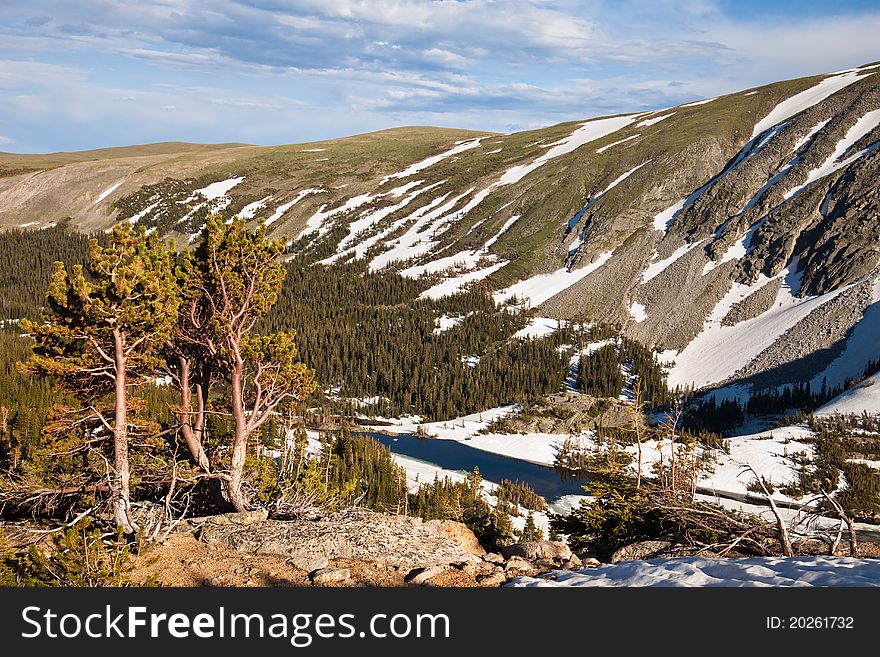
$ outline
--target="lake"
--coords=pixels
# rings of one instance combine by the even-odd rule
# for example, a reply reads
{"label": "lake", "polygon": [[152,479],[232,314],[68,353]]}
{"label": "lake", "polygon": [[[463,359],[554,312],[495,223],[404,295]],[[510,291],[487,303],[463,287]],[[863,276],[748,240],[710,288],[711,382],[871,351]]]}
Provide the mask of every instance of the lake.
{"label": "lake", "polygon": [[421,438],[409,434],[393,435],[370,433],[372,437],[387,447],[394,453],[426,462],[446,470],[469,472],[476,466],[484,479],[497,483],[503,479],[524,482],[549,502],[565,495],[583,495],[582,486],[589,480],[585,477],[566,475],[549,467],[477,449],[453,440]]}

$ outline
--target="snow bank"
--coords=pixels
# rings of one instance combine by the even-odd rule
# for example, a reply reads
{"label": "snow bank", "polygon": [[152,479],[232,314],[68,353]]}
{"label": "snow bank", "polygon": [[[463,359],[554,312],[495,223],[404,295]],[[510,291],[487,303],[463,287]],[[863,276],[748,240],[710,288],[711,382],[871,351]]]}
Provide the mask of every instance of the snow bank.
{"label": "snow bank", "polygon": [[[796,261],[772,279],[760,274],[758,281],[752,285],[733,283],[727,294],[721,299],[707,318],[701,331],[676,357],[676,363],[670,372],[668,380],[670,387],[692,385],[698,388],[725,380],[770,346],[784,333],[820,306],[834,298],[846,288],[841,288],[817,297],[797,298],[794,294],[799,286],[798,276],[792,273],[796,268]],[[785,278],[771,308],[754,318],[729,326],[723,326],[721,322],[732,306],[776,278]]]}
{"label": "snow bank", "polygon": [[835,75],[826,78],[816,85],[781,102],[753,127],[752,139],[771,127],[799,113],[820,102],[849,85],[865,77],[856,71],[850,71],[840,75]]}
{"label": "snow bank", "polygon": [[419,162],[413,164],[401,171],[384,177],[380,182],[380,186],[393,179],[398,178],[404,178],[415,174],[424,169],[432,166],[449,157],[468,150],[478,147],[481,141],[484,137],[474,139],[461,142],[457,144],[452,148],[439,154],[427,158]]}
{"label": "snow bank", "polygon": [[[797,481],[799,475],[791,458],[795,453],[802,452],[813,455],[812,445],[806,441],[814,436],[813,432],[805,425],[794,425],[761,432],[756,434],[737,436],[729,438],[730,450],[729,454],[719,450],[715,451],[716,460],[713,473],[700,477],[699,484],[703,489],[710,489],[717,494],[745,495],[749,492],[748,487],[754,480],[754,475],[744,466],[749,465],[777,488]],[[795,502],[796,500],[776,490],[773,494],[773,500],[785,502]]]}
{"label": "snow bank", "polygon": [[767,586],[830,587],[880,586],[880,561],[845,557],[812,556],[808,557],[761,557],[742,559],[717,559],[692,557],[630,561],[579,571],[554,571],[546,578],[518,577],[507,585],[514,587],[555,586],[649,587],[714,587],[718,586],[745,587]]}
{"label": "snow bank", "polygon": [[674,115],[676,113],[671,111],[671,113],[648,119],[646,119],[636,124],[636,127],[648,127],[666,119]]}
{"label": "snow bank", "polygon": [[101,192],[92,205],[96,205],[106,198],[114,191],[126,181],[123,179]]}
{"label": "snow bank", "polygon": [[611,258],[613,251],[608,251],[598,256],[596,260],[585,267],[571,271],[564,268],[557,270],[550,274],[541,274],[531,277],[493,294],[496,303],[502,303],[507,299],[514,295],[520,298],[527,298],[532,306],[539,306],[552,297],[570,287],[606,263]]}
{"label": "snow bank", "polygon": [[513,337],[518,339],[535,338],[541,338],[550,335],[559,329],[559,320],[542,317],[536,317],[531,319],[528,325],[524,328],[514,333]]}
{"label": "snow bank", "polygon": [[861,414],[865,412],[872,414],[880,414],[880,374],[875,374],[821,407],[814,414],[824,416],[838,414]]}

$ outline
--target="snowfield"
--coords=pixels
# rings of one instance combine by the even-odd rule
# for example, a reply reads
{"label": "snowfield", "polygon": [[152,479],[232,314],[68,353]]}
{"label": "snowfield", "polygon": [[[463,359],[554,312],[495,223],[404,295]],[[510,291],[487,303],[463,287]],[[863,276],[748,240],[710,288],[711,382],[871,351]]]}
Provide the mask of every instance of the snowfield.
{"label": "snowfield", "polygon": [[[675,357],[675,365],[669,373],[669,383],[670,387],[692,385],[698,388],[723,381],[734,374],[771,345],[788,330],[814,310],[837,296],[847,288],[841,288],[817,297],[798,298],[794,295],[800,286],[799,275],[791,273],[797,270],[797,262],[793,261],[789,266],[772,279],[760,274],[758,281],[752,285],[733,283],[729,291],[719,302],[707,318],[701,332]],[[723,326],[721,322],[733,305],[777,278],[783,278],[783,282],[771,309],[755,317],[732,326]]]}
{"label": "snowfield", "polygon": [[848,71],[840,75],[834,75],[826,78],[816,85],[781,102],[766,116],[755,124],[752,135],[753,139],[766,130],[822,101],[849,85],[865,77],[857,69],[853,71]]}
{"label": "snowfield", "polygon": [[860,414],[864,412],[871,414],[880,414],[880,374],[875,374],[818,409],[815,414],[822,416],[833,415],[837,413],[844,414]]}
{"label": "snowfield", "polygon": [[480,146],[480,142],[485,138],[481,137],[471,140],[467,140],[456,144],[453,148],[441,153],[427,158],[419,162],[414,163],[402,171],[386,176],[379,182],[380,186],[393,179],[409,177],[422,170],[432,166],[447,158],[452,156]]}
{"label": "snowfield", "polygon": [[786,192],[783,197],[787,200],[794,196],[812,183],[840,169],[844,168],[877,147],[876,143],[841,161],[842,157],[860,140],[880,125],[880,110],[874,110],[865,114],[852,126],[838,143],[830,156],[818,167],[809,172],[806,181]]}
{"label": "snowfield", "polygon": [[831,587],[880,586],[880,560],[858,559],[843,557],[816,556],[791,558],[773,557],[737,559],[717,559],[693,557],[628,561],[580,571],[554,571],[542,578],[518,577],[507,585],[513,587],[558,586],[640,587],[778,587],[785,586],[808,587]]}
{"label": "snowfield", "polygon": [[539,306],[552,297],[567,289],[606,263],[612,257],[612,250],[599,255],[593,262],[582,268],[571,271],[563,268],[549,274],[539,274],[519,282],[508,288],[493,293],[493,297],[498,304],[503,303],[512,296],[528,299],[529,303],[532,307]]}
{"label": "snowfield", "polygon": [[125,182],[125,179],[123,179],[101,192],[92,205],[96,205],[106,198]]}

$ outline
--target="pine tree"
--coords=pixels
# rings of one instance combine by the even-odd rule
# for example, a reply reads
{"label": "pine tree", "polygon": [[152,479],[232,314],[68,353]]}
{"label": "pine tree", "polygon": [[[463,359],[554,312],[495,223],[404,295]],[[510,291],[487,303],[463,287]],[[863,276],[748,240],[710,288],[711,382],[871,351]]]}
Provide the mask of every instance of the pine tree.
{"label": "pine tree", "polygon": [[[87,270],[77,264],[69,274],[63,262],[58,262],[46,298],[42,322],[23,321],[21,326],[37,340],[33,356],[21,366],[24,373],[56,377],[67,391],[86,402],[90,413],[113,438],[113,462],[110,480],[114,520],[129,533],[137,528],[130,514],[129,417],[129,388],[144,381],[158,366],[158,350],[169,336],[177,315],[178,299],[172,279],[173,253],[153,236],[146,236],[143,230],[137,233],[128,223],[113,227],[106,249],[92,239]],[[103,408],[98,401],[107,394],[113,394],[113,407]]]}
{"label": "pine tree", "polygon": [[534,519],[534,515],[531,511],[528,515],[524,528],[518,534],[519,542],[540,541],[544,540],[544,532],[536,526]]}
{"label": "pine tree", "polygon": [[282,403],[307,398],[316,388],[314,372],[299,361],[294,331],[282,331],[267,335],[253,335],[254,328],[276,302],[286,273],[279,259],[284,247],[282,242],[270,240],[262,223],[255,231],[247,228],[245,221],[236,219],[228,225],[215,216],[209,216],[202,240],[189,262],[186,284],[203,295],[204,330],[195,339],[204,352],[215,358],[229,380],[231,412],[234,420],[234,432],[227,485],[229,500],[238,511],[245,511],[249,505],[241,490],[249,440]]}

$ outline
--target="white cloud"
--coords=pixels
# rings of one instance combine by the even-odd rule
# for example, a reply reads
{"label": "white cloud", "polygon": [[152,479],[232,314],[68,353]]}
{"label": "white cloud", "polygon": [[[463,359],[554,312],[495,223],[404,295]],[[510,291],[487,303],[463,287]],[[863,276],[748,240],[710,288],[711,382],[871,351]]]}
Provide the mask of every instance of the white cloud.
{"label": "white cloud", "polygon": [[[434,124],[505,131],[606,114],[664,107],[778,80],[840,69],[880,58],[880,11],[812,18],[802,16],[734,18],[710,0],[590,0],[439,0],[156,0],[142,4],[114,0],[34,0],[5,7],[0,19],[0,36],[6,61],[0,61],[0,125],[15,124],[18,148],[63,134],[125,142],[162,138],[257,141],[269,144],[320,138],[400,124]],[[54,65],[61,54],[69,66]]]}

